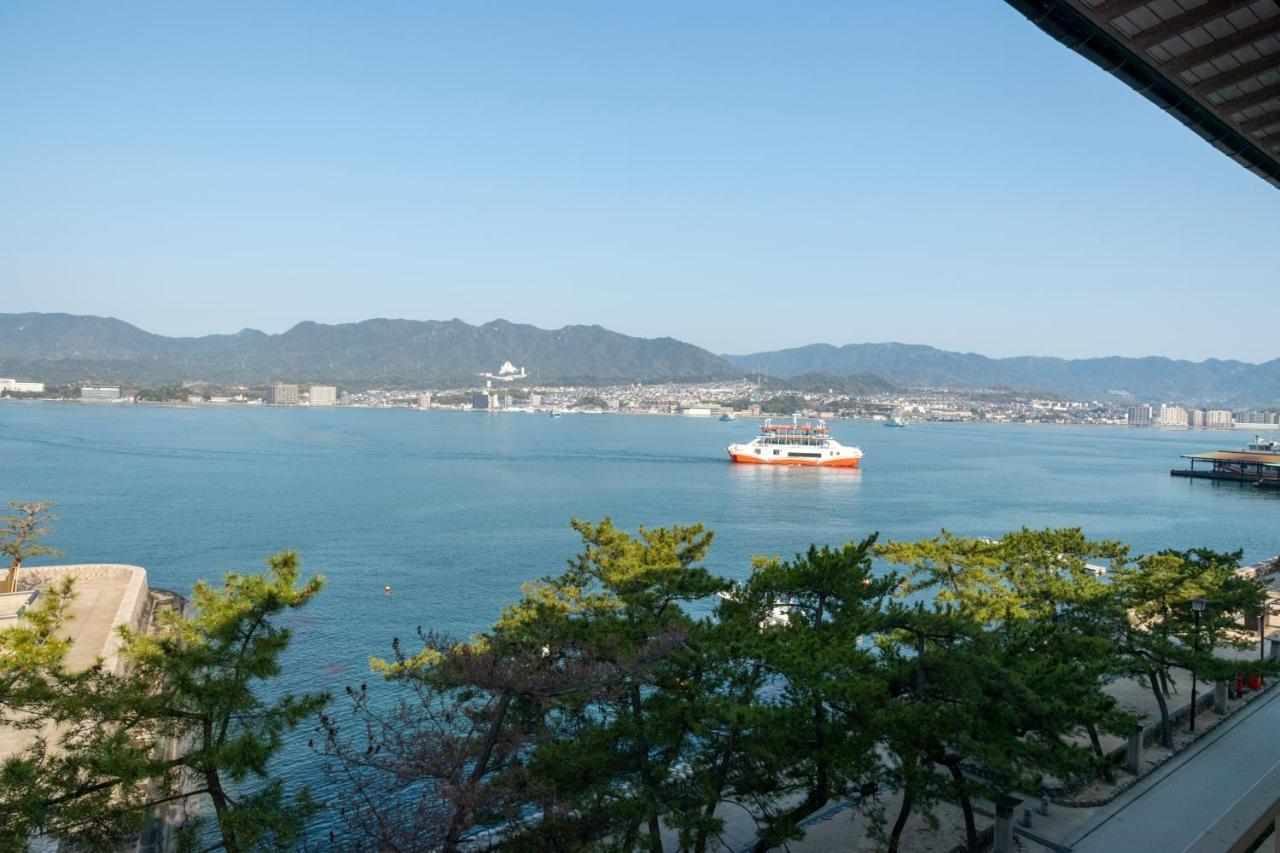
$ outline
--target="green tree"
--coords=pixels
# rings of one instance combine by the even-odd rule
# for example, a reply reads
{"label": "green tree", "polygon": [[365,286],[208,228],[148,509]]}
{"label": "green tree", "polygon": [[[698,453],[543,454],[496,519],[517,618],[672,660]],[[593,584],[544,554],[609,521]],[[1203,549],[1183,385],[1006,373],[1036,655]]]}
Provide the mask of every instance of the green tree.
{"label": "green tree", "polygon": [[[883,695],[871,639],[882,627],[882,604],[896,586],[896,577],[873,577],[871,556],[876,536],[838,548],[812,546],[793,560],[757,559],[754,573],[720,607],[720,620],[737,626],[735,640],[767,677],[768,700],[756,693],[753,704],[744,697],[737,703],[757,722],[756,732],[764,737],[742,751],[753,759],[752,772],[739,774],[734,787],[735,798],[755,803],[760,831],[758,851],[800,836],[799,821],[834,798],[865,791],[877,776],[879,765],[874,749],[877,736],[868,724]],[[741,679],[744,688],[754,687],[752,678]]]}
{"label": "green tree", "polygon": [[[505,608],[492,628],[462,644],[427,634],[422,651],[373,664],[409,695],[388,712],[363,689],[353,690],[356,735],[344,735],[342,722],[327,717],[324,750],[331,759],[331,775],[348,783],[346,826],[360,844],[388,850],[409,839],[400,828],[409,827],[429,844],[451,851],[479,825],[493,824],[505,850],[575,850],[600,845],[626,850],[661,850],[664,818],[678,825],[687,808],[685,769],[695,748],[704,692],[699,650],[708,620],[693,619],[684,608],[729,586],[700,565],[713,537],[700,526],[641,529],[633,536],[605,520],[598,524],[574,520],[584,548],[563,573],[526,584],[522,600]],[[416,780],[411,795],[401,787],[406,779]]]}
{"label": "green tree", "polygon": [[0,584],[0,592],[13,592],[17,590],[18,573],[24,560],[40,556],[61,556],[61,552],[42,544],[41,540],[53,530],[49,523],[58,518],[49,511],[53,503],[47,502],[30,503],[12,500],[9,504],[10,514],[0,515],[0,552],[11,560],[5,581]]}
{"label": "green tree", "polygon": [[[282,746],[284,734],[324,706],[327,694],[284,695],[269,701],[261,696],[261,685],[280,674],[280,659],[291,638],[291,630],[279,623],[284,614],[309,602],[323,585],[318,576],[300,584],[297,554],[288,551],[270,558],[267,575],[228,575],[222,588],[197,583],[190,617],[167,609],[157,614],[154,632],[142,634],[125,629],[123,655],[129,665],[122,676],[102,670],[100,663],[82,672],[68,674],[57,660],[44,667],[47,678],[34,694],[41,704],[32,711],[60,725],[56,747],[39,740],[28,750],[5,765],[4,799],[21,807],[6,814],[2,838],[18,849],[35,830],[89,849],[105,849],[140,831],[150,809],[172,802],[212,802],[215,818],[213,833],[218,845],[231,853],[266,846],[289,846],[317,806],[304,790],[290,802],[281,779],[270,777],[269,762]],[[57,634],[54,598],[32,622],[31,631]],[[183,834],[189,841],[199,837],[204,829],[197,820]],[[45,656],[57,658],[66,648],[46,644]]]}
{"label": "green tree", "polygon": [[[878,552],[891,562],[910,566],[902,595],[931,594],[934,606],[903,609],[900,628],[886,649],[885,664],[897,673],[893,692],[906,700],[890,709],[886,725],[897,756],[905,811],[914,803],[928,808],[940,798],[956,798],[963,808],[970,847],[977,842],[971,802],[975,792],[992,798],[1020,786],[1034,786],[1046,773],[1062,778],[1092,769],[1108,774],[1098,732],[1121,732],[1130,722],[1102,686],[1126,666],[1110,636],[1124,610],[1116,605],[1115,591],[1087,561],[1099,558],[1123,565],[1128,551],[1118,543],[1089,541],[1078,529],[1032,531],[1025,528],[994,541],[957,537],[944,530],[939,536],[918,542],[887,542]],[[1073,740],[1076,730],[1087,731],[1095,759],[1088,761]],[[894,848],[907,816],[900,811],[890,843]],[[962,772],[964,764],[982,767],[981,777]]]}
{"label": "green tree", "polygon": [[[1267,597],[1263,581],[1238,575],[1240,552],[1223,553],[1201,548],[1187,551],[1167,550],[1142,557],[1116,571],[1115,587],[1126,616],[1116,627],[1116,642],[1127,662],[1129,673],[1142,679],[1153,692],[1161,715],[1161,743],[1167,748],[1174,747],[1167,698],[1174,669],[1194,670],[1200,678],[1225,679],[1240,670],[1240,661],[1223,652],[1224,648],[1249,649],[1254,641],[1239,625],[1239,621],[1264,607]],[[1197,637],[1192,601],[1203,598],[1206,603]],[[1260,662],[1250,667],[1273,673],[1275,664]]]}
{"label": "green tree", "polygon": [[[196,788],[177,792],[184,797],[207,796],[212,803],[221,844],[230,853],[251,849],[270,841],[284,846],[294,841],[317,807],[304,788],[291,803],[285,796],[283,780],[270,776],[268,763],[283,745],[283,736],[305,719],[313,718],[328,701],[328,693],[284,694],[268,701],[260,693],[261,684],[281,674],[281,657],[291,641],[292,630],[279,622],[283,615],[308,604],[324,585],[319,575],[301,583],[297,552],[287,551],[268,558],[268,574],[228,574],[221,589],[198,581],[193,593],[194,615],[188,619],[170,610],[160,614],[157,630],[144,635],[126,634],[126,654],[131,667],[128,686],[137,693],[140,721],[153,726],[155,734],[182,744],[178,763]],[[249,779],[263,780],[256,789],[250,789]]]}

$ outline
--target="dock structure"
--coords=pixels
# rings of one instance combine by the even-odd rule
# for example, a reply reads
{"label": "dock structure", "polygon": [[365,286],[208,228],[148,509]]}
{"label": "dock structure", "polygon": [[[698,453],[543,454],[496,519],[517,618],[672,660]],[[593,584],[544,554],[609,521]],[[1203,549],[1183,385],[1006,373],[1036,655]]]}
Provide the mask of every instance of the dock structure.
{"label": "dock structure", "polygon": [[[1245,482],[1268,488],[1280,488],[1280,454],[1243,451],[1214,451],[1200,454],[1184,454],[1183,458],[1188,459],[1190,464],[1187,468],[1175,468],[1170,471],[1171,476]],[[1197,468],[1197,462],[1203,467]]]}

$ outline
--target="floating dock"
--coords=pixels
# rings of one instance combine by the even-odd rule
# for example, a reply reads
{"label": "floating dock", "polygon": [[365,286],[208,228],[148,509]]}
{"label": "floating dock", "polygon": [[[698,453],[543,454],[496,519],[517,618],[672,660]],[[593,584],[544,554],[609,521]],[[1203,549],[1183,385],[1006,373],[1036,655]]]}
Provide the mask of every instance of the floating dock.
{"label": "floating dock", "polygon": [[[1206,453],[1182,455],[1190,463],[1188,468],[1170,470],[1171,476],[1242,482],[1247,482],[1265,488],[1280,488],[1280,454],[1243,451],[1215,451]],[[1197,462],[1203,467],[1197,468]]]}

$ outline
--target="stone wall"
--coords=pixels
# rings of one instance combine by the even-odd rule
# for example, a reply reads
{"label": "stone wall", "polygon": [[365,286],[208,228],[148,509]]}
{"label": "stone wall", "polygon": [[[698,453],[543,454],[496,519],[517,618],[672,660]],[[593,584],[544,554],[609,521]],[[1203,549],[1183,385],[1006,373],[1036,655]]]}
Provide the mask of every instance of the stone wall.
{"label": "stone wall", "polygon": [[[120,564],[80,564],[60,566],[44,566],[24,568],[19,572],[18,587],[22,590],[47,588],[69,576],[76,579],[117,581],[125,584],[125,591],[111,623],[113,627],[123,625],[136,629],[142,628],[148,601],[148,590],[146,570],[140,567]],[[105,671],[119,673],[124,669],[119,653],[123,641],[118,632],[112,629],[100,653]]]}

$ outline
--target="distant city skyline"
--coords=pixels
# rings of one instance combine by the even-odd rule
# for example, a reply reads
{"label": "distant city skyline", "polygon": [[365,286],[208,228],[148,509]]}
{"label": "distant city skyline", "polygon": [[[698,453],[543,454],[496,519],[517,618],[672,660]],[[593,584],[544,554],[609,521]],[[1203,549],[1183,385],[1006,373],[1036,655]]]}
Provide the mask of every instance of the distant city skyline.
{"label": "distant city skyline", "polygon": [[0,310],[110,315],[157,334],[193,336],[254,328],[278,334],[301,320],[340,324],[376,317],[528,323],[543,328],[590,323],[639,337],[671,336],[722,354],[819,344],[899,341],[991,356],[1234,358],[1258,364],[1280,355],[1268,334],[1241,334],[1238,309],[1271,304],[1280,281],[1280,195],[1114,79],[1047,37],[1001,1],[960,8],[944,3],[778,7],[764,4],[514,7],[143,7],[15,2],[0,8],[0,75],[19,84],[0,88],[7,128],[0,141]]}

